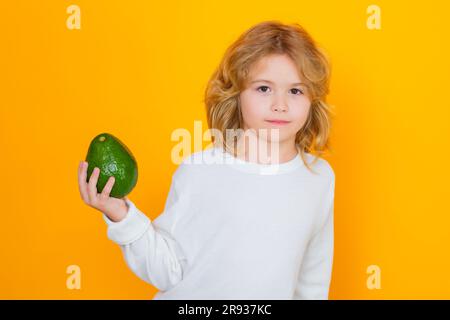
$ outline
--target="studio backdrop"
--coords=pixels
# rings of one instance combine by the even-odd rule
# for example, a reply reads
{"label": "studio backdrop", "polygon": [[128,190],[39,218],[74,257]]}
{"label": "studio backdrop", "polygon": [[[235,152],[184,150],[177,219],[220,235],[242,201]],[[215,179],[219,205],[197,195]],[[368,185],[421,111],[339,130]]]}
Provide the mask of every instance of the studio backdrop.
{"label": "studio backdrop", "polygon": [[82,202],[77,184],[77,168],[80,161],[85,159],[91,139],[104,132],[116,135],[131,149],[139,167],[139,181],[128,196],[152,220],[162,213],[173,175],[179,164],[173,161],[172,153],[179,140],[174,133],[181,129],[190,134],[191,154],[211,144],[205,135],[208,126],[203,98],[207,82],[230,43],[251,26],[269,20],[300,24],[311,34],[330,59],[332,71],[328,102],[335,112],[330,139],[332,149],[324,157],[333,168],[336,176],[334,218],[335,243],[330,299],[450,299],[449,257],[450,231],[449,189],[450,171],[450,104],[447,98],[450,67],[448,2],[433,0],[425,2],[376,0],[314,1],[84,1],[2,1],[0,5],[0,158],[2,206],[0,228],[0,299],[151,299],[158,290],[138,278],[127,267],[119,247],[107,238],[105,222],[99,213]]}

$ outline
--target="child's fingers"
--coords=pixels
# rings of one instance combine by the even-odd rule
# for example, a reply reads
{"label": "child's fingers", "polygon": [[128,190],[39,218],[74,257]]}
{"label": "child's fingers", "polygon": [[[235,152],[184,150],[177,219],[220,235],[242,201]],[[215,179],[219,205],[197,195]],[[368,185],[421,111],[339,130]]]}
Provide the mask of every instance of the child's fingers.
{"label": "child's fingers", "polygon": [[88,193],[91,203],[96,200],[97,196],[97,190],[96,185],[98,180],[99,172],[100,174],[100,169],[97,167],[95,167],[89,179],[88,186]]}
{"label": "child's fingers", "polygon": [[101,193],[101,196],[105,198],[108,198],[109,196],[115,181],[115,177],[113,176],[111,176],[108,180],[103,189]]}
{"label": "child's fingers", "polygon": [[78,177],[79,187],[79,191],[83,200],[83,201],[87,203],[89,200],[87,188],[86,177],[86,171],[87,163],[83,161],[80,165],[78,171]]}

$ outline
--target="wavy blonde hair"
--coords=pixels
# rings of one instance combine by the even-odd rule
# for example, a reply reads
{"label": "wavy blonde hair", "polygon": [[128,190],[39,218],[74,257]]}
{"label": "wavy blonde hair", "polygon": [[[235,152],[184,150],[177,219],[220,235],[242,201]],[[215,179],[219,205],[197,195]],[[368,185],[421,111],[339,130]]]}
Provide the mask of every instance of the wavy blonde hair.
{"label": "wavy blonde hair", "polygon": [[[227,49],[220,64],[213,73],[206,87],[204,100],[209,128],[219,130],[224,149],[235,155],[233,142],[233,148],[224,135],[227,129],[243,129],[243,122],[239,96],[241,91],[245,89],[245,85],[251,66],[261,58],[270,54],[287,54],[296,64],[299,74],[306,87],[306,93],[311,101],[311,105],[307,119],[304,125],[296,134],[295,143],[302,159],[308,169],[313,171],[305,159],[305,152],[315,154],[315,158],[311,164],[313,164],[325,153],[332,150],[329,139],[331,128],[331,118],[333,114],[331,106],[326,103],[326,96],[329,92],[330,71],[330,64],[325,54],[303,27],[296,23],[290,24],[284,24],[278,21],[264,21],[253,26],[245,32],[233,43]],[[213,136],[212,140],[215,145],[217,138]]]}

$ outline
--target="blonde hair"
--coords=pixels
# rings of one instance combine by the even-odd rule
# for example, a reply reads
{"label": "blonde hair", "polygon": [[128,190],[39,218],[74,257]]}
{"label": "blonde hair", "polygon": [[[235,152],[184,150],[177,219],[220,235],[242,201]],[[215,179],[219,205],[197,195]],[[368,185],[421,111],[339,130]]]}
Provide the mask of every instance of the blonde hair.
{"label": "blonde hair", "polygon": [[[313,171],[305,159],[304,151],[316,155],[312,165],[327,151],[331,149],[329,138],[331,127],[331,120],[332,114],[331,107],[325,101],[329,91],[330,69],[330,64],[325,54],[303,27],[296,23],[290,24],[284,24],[278,21],[266,21],[254,25],[240,36],[226,51],[221,62],[212,75],[206,87],[204,100],[206,108],[209,129],[219,129],[225,150],[236,154],[224,136],[226,129],[243,129],[243,122],[240,106],[239,94],[244,88],[251,66],[262,57],[271,54],[287,54],[296,64],[299,74],[306,87],[306,93],[312,104],[305,124],[296,134],[295,143],[303,161],[308,169]],[[216,137],[212,137],[212,142],[216,143]]]}

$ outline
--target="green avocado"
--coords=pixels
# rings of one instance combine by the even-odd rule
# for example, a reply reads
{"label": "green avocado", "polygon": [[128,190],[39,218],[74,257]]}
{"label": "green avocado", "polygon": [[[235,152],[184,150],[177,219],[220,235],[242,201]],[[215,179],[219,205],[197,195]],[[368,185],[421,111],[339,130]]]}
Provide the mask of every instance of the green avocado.
{"label": "green avocado", "polygon": [[110,197],[122,198],[129,194],[136,185],[138,176],[138,168],[135,158],[127,146],[116,137],[108,133],[103,133],[98,135],[91,141],[86,158],[86,162],[88,162],[87,177],[88,182],[94,168],[99,167],[100,171],[96,187],[100,194],[111,175],[115,177],[115,181],[112,189],[110,193]]}

